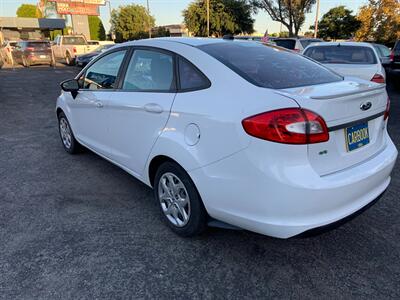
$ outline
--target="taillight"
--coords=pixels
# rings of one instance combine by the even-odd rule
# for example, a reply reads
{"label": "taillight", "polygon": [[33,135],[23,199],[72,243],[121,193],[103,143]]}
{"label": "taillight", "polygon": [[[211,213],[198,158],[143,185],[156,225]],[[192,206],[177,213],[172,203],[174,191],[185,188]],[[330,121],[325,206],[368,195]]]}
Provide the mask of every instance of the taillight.
{"label": "taillight", "polygon": [[390,58],[389,56],[391,62],[395,61],[394,60],[394,55],[395,57],[393,49],[390,54]]}
{"label": "taillight", "polygon": [[382,75],[378,74],[376,74],[372,77],[371,81],[374,82],[382,84],[385,83],[385,79]]}
{"label": "taillight", "polygon": [[286,108],[263,113],[247,118],[242,121],[242,125],[244,129],[249,135],[262,139],[275,142],[289,144],[307,144],[324,142],[329,140],[329,134],[327,126],[322,117],[315,113],[306,109],[294,108]]}
{"label": "taillight", "polygon": [[73,47],[73,52],[76,53],[77,51],[76,47]]}
{"label": "taillight", "polygon": [[389,116],[390,110],[390,100],[388,97],[387,102],[387,104],[386,109],[384,115],[384,120],[387,120]]}
{"label": "taillight", "polygon": [[26,50],[29,51],[33,51],[36,50],[32,47],[27,47]]}

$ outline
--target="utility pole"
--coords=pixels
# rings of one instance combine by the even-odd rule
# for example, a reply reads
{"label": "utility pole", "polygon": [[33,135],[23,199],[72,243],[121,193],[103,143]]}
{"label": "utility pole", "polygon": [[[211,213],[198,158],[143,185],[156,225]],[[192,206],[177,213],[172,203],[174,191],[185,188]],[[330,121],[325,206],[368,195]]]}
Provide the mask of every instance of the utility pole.
{"label": "utility pole", "polygon": [[320,4],[320,0],[317,0],[317,8],[316,13],[314,33],[314,38],[317,38],[318,30],[318,26],[319,12]]}
{"label": "utility pole", "polygon": [[210,3],[208,2],[211,0],[206,0],[207,4],[207,37],[211,36],[210,35],[210,6],[209,8]]}
{"label": "utility pole", "polygon": [[149,29],[148,27],[149,33],[149,38],[153,37],[152,36],[151,31],[152,30],[151,23],[150,9],[149,6],[149,0],[147,0],[147,7],[148,19],[148,23]]}

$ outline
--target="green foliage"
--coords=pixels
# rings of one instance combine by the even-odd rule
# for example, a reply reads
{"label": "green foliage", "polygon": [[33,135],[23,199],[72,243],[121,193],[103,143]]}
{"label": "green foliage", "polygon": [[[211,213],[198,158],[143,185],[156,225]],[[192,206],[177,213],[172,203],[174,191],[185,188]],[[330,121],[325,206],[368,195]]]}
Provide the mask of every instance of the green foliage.
{"label": "green foliage", "polygon": [[40,11],[36,5],[28,4],[21,4],[23,5],[19,6],[16,12],[17,17],[32,18],[41,18],[42,16],[41,12]]}
{"label": "green foliage", "polygon": [[[241,0],[210,0],[210,35],[219,37],[228,34],[250,34],[254,32],[254,20],[252,17],[253,8],[247,1]],[[207,13],[206,2],[203,0],[197,0],[189,4],[190,5],[183,12],[184,22],[189,31],[193,33],[196,36],[207,36]]]}
{"label": "green foliage", "polygon": [[268,13],[272,20],[282,23],[288,30],[290,37],[297,36],[301,27],[305,21],[305,14],[311,12],[311,10],[316,1],[317,0],[252,0],[253,5],[259,8],[263,9]]}
{"label": "green foliage", "polygon": [[148,29],[154,27],[155,21],[154,17],[148,14],[146,8],[140,5],[131,4],[133,5],[120,6],[118,9],[114,9],[111,14],[111,18],[112,30],[116,35],[116,41],[119,42],[144,38],[148,37]]}
{"label": "green foliage", "polygon": [[[360,28],[361,22],[353,15],[351,10],[345,8],[345,6],[339,6],[331,9],[325,14],[323,15],[321,20],[318,23],[318,34],[319,38],[336,40],[339,39],[347,39],[354,36],[355,32]],[[314,30],[314,25],[309,28]]]}
{"label": "green foliage", "polygon": [[95,40],[104,40],[106,39],[106,35],[105,30],[103,24],[101,20],[98,16],[88,16],[89,27],[90,33],[90,39]]}

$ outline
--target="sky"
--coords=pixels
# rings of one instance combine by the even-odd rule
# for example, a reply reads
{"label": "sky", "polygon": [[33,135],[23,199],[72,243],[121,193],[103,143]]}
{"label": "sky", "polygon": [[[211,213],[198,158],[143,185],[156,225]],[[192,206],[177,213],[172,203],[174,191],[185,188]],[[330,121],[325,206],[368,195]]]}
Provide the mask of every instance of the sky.
{"label": "sky", "polygon": [[[155,17],[157,26],[161,25],[178,24],[183,22],[182,12],[192,0],[149,0],[151,14]],[[366,0],[320,0],[320,17],[329,10],[329,9],[339,5],[343,5],[357,13],[359,7],[369,1]],[[276,22],[273,22],[265,11],[260,11],[255,17],[255,30],[259,33],[263,34],[267,28],[269,33],[278,32],[280,31],[280,23]],[[0,0],[0,16],[15,16],[17,8],[23,3],[37,4],[38,0]],[[110,0],[111,6],[112,8],[116,8],[121,5],[136,4],[146,5],[146,0]],[[109,27],[109,10],[108,6],[100,7],[100,16],[107,31]],[[302,28],[302,31],[308,31],[310,25],[314,24],[316,7],[315,5],[312,12],[306,16],[306,21]],[[281,30],[286,31],[285,26]]]}

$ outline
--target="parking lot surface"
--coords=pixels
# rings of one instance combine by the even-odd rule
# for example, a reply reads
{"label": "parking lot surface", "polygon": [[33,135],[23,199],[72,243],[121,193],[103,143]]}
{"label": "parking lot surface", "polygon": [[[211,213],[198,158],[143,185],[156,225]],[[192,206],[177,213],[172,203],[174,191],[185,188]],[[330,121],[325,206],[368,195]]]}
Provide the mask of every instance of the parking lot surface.
{"label": "parking lot surface", "polygon": [[[43,67],[0,70],[0,299],[53,299],[190,298],[366,298],[400,299],[400,171],[397,162],[390,187],[378,203],[357,218],[341,227],[318,236],[280,240],[244,231],[209,229],[201,238],[183,239],[173,234],[162,222],[150,189],[120,169],[89,151],[75,156],[68,155],[63,149],[58,134],[55,112],[55,100],[59,93],[59,82],[74,76],[78,70],[66,67],[51,68]],[[392,104],[389,131],[396,145],[400,147],[400,93],[389,87]]]}

